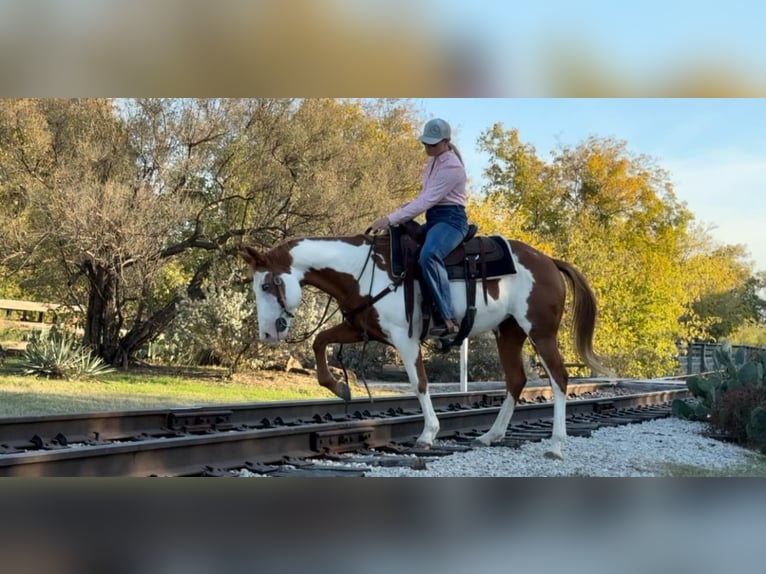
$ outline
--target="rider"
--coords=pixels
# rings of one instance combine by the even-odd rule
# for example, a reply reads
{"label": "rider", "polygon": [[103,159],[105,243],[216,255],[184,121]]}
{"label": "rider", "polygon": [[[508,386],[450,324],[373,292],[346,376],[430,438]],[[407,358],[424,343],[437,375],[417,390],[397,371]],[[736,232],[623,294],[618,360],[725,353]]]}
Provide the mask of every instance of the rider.
{"label": "rider", "polygon": [[431,335],[441,337],[457,334],[458,328],[451,300],[449,282],[443,259],[461,243],[468,231],[468,222],[465,208],[467,175],[459,152],[451,141],[451,127],[445,120],[437,118],[427,122],[419,139],[424,145],[428,159],[422,177],[423,186],[419,195],[412,201],[393,212],[376,220],[371,226],[373,230],[382,230],[391,225],[397,225],[413,219],[425,211],[426,217],[426,238],[420,254],[419,262],[423,271],[424,278],[440,315],[430,331]]}

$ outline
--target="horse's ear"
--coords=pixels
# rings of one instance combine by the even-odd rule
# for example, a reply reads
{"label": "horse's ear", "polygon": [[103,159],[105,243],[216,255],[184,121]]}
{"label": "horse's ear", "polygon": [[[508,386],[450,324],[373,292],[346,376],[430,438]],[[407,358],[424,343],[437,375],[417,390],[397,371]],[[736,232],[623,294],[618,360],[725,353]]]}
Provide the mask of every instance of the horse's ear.
{"label": "horse's ear", "polygon": [[249,264],[251,268],[255,269],[256,268],[265,266],[265,258],[259,251],[252,247],[248,246],[242,246],[239,251],[240,256]]}

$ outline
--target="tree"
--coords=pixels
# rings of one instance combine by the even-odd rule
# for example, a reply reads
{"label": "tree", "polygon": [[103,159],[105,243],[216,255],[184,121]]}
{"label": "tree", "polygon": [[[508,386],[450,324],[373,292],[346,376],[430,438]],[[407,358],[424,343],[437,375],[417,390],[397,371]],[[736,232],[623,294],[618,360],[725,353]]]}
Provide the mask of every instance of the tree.
{"label": "tree", "polygon": [[85,342],[111,363],[126,365],[135,352],[169,325],[183,297],[201,299],[209,282],[229,276],[238,265],[237,248],[244,241],[267,245],[292,235],[360,232],[375,216],[416,193],[422,152],[415,143],[413,114],[406,105],[389,102],[362,105],[354,101],[264,99],[140,100],[88,100],[5,100],[0,103],[0,199],[11,208],[1,214],[0,239],[4,255],[0,262],[7,269],[32,271],[33,279],[24,286],[53,301],[63,301],[81,310]]}
{"label": "tree", "polygon": [[722,253],[715,253],[708,258],[710,263],[719,266],[715,273],[724,275],[720,289],[708,291],[692,303],[692,308],[696,316],[700,317],[706,325],[706,338],[718,341],[729,337],[740,328],[746,325],[762,323],[766,307],[766,303],[758,294],[764,282],[757,276],[750,276],[748,269],[739,262],[741,255],[741,248],[731,246]]}
{"label": "tree", "polygon": [[555,182],[556,174],[552,167],[539,159],[533,146],[522,143],[516,129],[505,130],[499,122],[479,136],[478,147],[490,153],[490,159],[484,173],[488,183],[484,187],[483,191],[488,199],[504,212],[510,212],[519,229],[523,233],[536,236],[540,240],[545,241],[560,235],[566,216],[564,189]]}
{"label": "tree", "polygon": [[[490,153],[484,196],[473,201],[469,213],[487,229],[526,241],[550,255],[570,261],[583,271],[598,297],[600,312],[595,346],[608,358],[609,365],[623,375],[644,376],[667,373],[675,365],[676,342],[699,336],[709,337],[729,331],[759,306],[752,295],[756,284],[748,283],[749,268],[743,261],[744,253],[736,245],[719,250],[700,230],[686,206],[675,198],[669,174],[647,156],[631,154],[625,141],[592,137],[574,146],[563,146],[553,151],[549,163],[538,159],[535,148],[522,142],[516,130],[506,130],[498,123],[481,136],[478,145]],[[565,357],[575,359],[568,341],[562,338]]]}

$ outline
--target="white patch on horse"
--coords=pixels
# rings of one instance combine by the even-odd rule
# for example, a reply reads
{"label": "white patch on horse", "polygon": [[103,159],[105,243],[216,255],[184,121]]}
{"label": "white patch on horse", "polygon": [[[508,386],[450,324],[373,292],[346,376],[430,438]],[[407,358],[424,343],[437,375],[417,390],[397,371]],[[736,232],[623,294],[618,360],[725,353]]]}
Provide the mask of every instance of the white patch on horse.
{"label": "white patch on horse", "polygon": [[548,458],[563,460],[562,448],[566,439],[566,396],[559,386],[560,382],[556,381],[551,371],[541,355],[539,358],[542,365],[548,375],[554,398],[554,404],[553,425],[550,450],[545,453],[545,457]]}
{"label": "white patch on horse", "polygon": [[487,446],[504,438],[515,408],[515,400],[511,394],[507,393],[499,413],[493,424],[489,430],[481,436],[476,438],[474,442]]}
{"label": "white patch on horse", "polygon": [[300,281],[303,275],[300,271],[293,273],[283,273],[278,275],[283,284],[285,309],[280,305],[277,293],[273,290],[264,291],[263,287],[269,272],[255,272],[253,278],[253,290],[255,294],[259,329],[259,337],[263,340],[272,344],[278,344],[282,338],[281,331],[276,327],[278,318],[285,318],[287,331],[292,324],[292,317],[285,312],[293,313],[300,304],[302,296]]}
{"label": "white patch on horse", "polygon": [[349,273],[355,276],[360,272],[370,252],[369,245],[355,245],[339,240],[319,240],[305,239],[297,242],[290,252],[293,258],[293,266],[305,271],[311,268],[318,270],[326,268]]}
{"label": "white patch on horse", "polygon": [[[484,303],[480,281],[477,285],[476,306],[477,310],[471,334],[479,334],[490,330],[494,328],[507,317],[513,316],[525,333],[529,333],[532,326],[527,316],[528,308],[528,301],[535,283],[533,274],[528,268],[516,261],[517,274],[502,277],[499,281],[498,286],[499,294],[497,299],[488,298],[488,303]],[[466,306],[465,286],[463,282],[452,282],[451,287],[454,305],[461,321],[466,311]]]}

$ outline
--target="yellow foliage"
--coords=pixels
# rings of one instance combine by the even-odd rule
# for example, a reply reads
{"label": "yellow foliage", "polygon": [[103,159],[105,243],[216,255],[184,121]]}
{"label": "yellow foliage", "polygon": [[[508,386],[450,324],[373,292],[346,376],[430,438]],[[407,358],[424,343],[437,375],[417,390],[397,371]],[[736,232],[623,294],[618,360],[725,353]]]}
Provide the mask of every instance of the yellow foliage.
{"label": "yellow foliage", "polygon": [[[517,130],[504,131],[498,124],[484,133],[479,143],[491,154],[483,197],[472,200],[468,214],[487,229],[527,242],[550,255],[569,261],[583,272],[597,297],[599,309],[595,348],[605,356],[607,365],[623,376],[647,376],[671,373],[676,363],[676,343],[686,339],[707,337],[716,322],[695,312],[696,303],[714,293],[729,293],[753,275],[739,246],[717,246],[693,224],[693,215],[675,199],[668,174],[647,157],[630,154],[625,142],[592,137],[575,146],[557,149],[548,165],[537,158],[534,148],[521,142]],[[575,358],[567,337],[560,338],[566,358]],[[572,319],[565,314],[565,327]]]}

